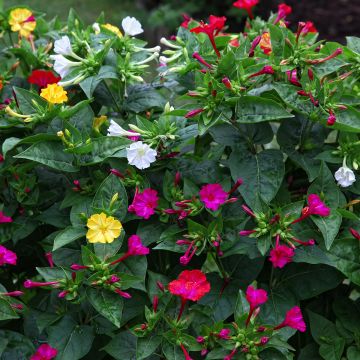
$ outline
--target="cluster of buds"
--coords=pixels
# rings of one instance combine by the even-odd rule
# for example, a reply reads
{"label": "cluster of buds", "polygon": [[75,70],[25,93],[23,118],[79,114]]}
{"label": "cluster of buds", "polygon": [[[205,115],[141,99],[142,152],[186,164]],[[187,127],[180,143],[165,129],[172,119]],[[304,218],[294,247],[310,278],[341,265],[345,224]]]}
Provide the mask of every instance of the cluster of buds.
{"label": "cluster of buds", "polygon": [[171,208],[165,209],[163,210],[164,214],[172,215],[176,215],[177,216],[177,220],[182,220],[188,217],[189,216],[195,216],[201,212],[203,208],[203,206],[201,202],[195,197],[191,198],[193,199],[187,199],[175,202],[175,205],[176,209]]}
{"label": "cluster of buds", "polygon": [[146,308],[145,313],[146,322],[143,323],[139,325],[136,325],[132,330],[135,334],[137,336],[142,337],[147,335],[151,333],[154,329],[161,318],[162,313],[160,312],[158,308],[159,304],[159,299],[158,295],[154,295],[152,299],[152,310]]}
{"label": "cluster of buds", "polygon": [[256,289],[252,286],[248,286],[246,293],[246,299],[249,305],[249,309],[247,313],[243,314],[237,321],[219,330],[218,326],[213,330],[208,330],[206,335],[197,337],[197,342],[202,345],[202,355],[206,355],[209,349],[213,348],[219,340],[231,343],[233,347],[230,353],[224,357],[224,360],[231,360],[237,354],[244,353],[246,360],[260,360],[259,354],[263,348],[276,333],[279,330],[285,327],[289,327],[304,332],[306,329],[306,325],[303,319],[300,308],[296,306],[292,308],[287,312],[283,321],[277,325],[271,327],[257,324],[256,320],[260,312],[260,307],[268,301],[268,295],[266,291],[262,289]]}
{"label": "cluster of buds", "polygon": [[[287,213],[284,217],[277,214],[273,216],[262,213],[255,213],[245,205],[242,205],[243,210],[258,224],[254,229],[248,230],[243,230],[239,232],[239,236],[245,236],[258,238],[269,233],[272,238],[275,238],[275,243],[270,252],[270,260],[274,267],[283,268],[287,263],[291,262],[295,252],[296,246],[311,246],[315,244],[314,240],[303,241],[293,236],[291,226],[306,219],[312,215],[325,216],[329,216],[330,210],[321,200],[319,196],[315,194],[308,195],[308,206],[304,207],[299,218],[295,219]],[[284,244],[280,244],[281,240]]]}
{"label": "cluster of buds", "polygon": [[186,45],[181,38],[174,36],[169,40],[164,37],[160,39],[160,43],[168,47],[169,49],[163,51],[162,53],[168,56],[160,56],[159,59],[160,63],[164,66],[168,66],[176,61],[179,63],[182,59],[184,60],[182,65],[178,65],[169,69],[168,72],[176,72],[184,70],[190,61],[186,47]]}

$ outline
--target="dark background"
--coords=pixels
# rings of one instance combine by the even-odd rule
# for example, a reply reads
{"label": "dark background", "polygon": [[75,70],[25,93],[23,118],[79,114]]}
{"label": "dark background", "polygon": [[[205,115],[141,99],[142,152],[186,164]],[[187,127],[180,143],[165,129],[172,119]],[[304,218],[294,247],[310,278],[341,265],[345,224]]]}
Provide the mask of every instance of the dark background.
{"label": "dark background", "polygon": [[[187,13],[197,19],[206,20],[210,14],[228,16],[229,31],[241,31],[244,21],[245,12],[231,6],[234,0],[127,0],[30,0],[23,1],[18,0],[4,0],[5,8],[23,3],[35,10],[47,13],[49,17],[58,16],[65,20],[70,7],[74,7],[87,23],[92,23],[103,10],[108,21],[119,26],[123,17],[127,15],[134,16],[141,20],[146,30],[145,36],[150,43],[157,43],[160,37],[174,33],[177,27],[181,22],[181,13]],[[320,33],[320,38],[335,41],[344,42],[347,35],[360,36],[360,0],[286,0],[285,2],[293,7],[293,12],[288,18],[295,30],[297,21],[313,21]],[[284,1],[268,0],[260,0],[258,6],[254,9],[255,14],[264,17],[268,17],[271,11],[276,12],[278,4]]]}

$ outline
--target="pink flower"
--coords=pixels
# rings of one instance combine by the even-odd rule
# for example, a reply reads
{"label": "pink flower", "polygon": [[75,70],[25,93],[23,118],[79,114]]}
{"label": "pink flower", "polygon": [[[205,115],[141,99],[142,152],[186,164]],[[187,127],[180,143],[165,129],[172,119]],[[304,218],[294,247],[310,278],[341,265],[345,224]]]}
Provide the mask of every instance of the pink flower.
{"label": "pink flower", "polygon": [[16,290],[16,291],[9,292],[3,293],[0,294],[3,296],[16,297],[24,295],[24,292]]}
{"label": "pink flower", "polygon": [[274,330],[276,330],[280,329],[284,327],[289,327],[300,331],[301,332],[305,332],[306,330],[306,325],[303,319],[302,312],[301,314],[301,309],[297,306],[295,306],[287,312],[284,321],[280,324],[275,327]]}
{"label": "pink flower", "polygon": [[53,348],[47,344],[42,344],[37,350],[35,354],[34,353],[30,359],[31,360],[50,360],[56,357],[58,352],[55,348]]}
{"label": "pink flower", "polygon": [[5,215],[1,210],[0,213],[0,224],[3,223],[11,223],[13,221],[11,217],[5,216]]}
{"label": "pink flower", "polygon": [[300,87],[302,86],[297,77],[297,70],[295,69],[291,70],[286,71],[287,77],[289,82],[294,85]]}
{"label": "pink flower", "polygon": [[181,345],[180,343],[180,346],[183,352],[185,359],[186,360],[193,360],[190,356],[187,350],[182,343]]}
{"label": "pink flower", "polygon": [[308,199],[309,211],[311,215],[328,216],[330,215],[330,208],[326,207],[326,206],[321,200],[319,196],[315,194],[309,194]]}
{"label": "pink flower", "polygon": [[5,264],[16,265],[17,261],[17,254],[5,248],[4,246],[0,245],[0,266],[4,265]]}
{"label": "pink flower", "polygon": [[351,234],[355,239],[360,240],[360,236],[359,231],[358,233],[355,229],[351,228],[349,230]]}
{"label": "pink flower", "polygon": [[274,24],[277,24],[280,20],[284,19],[287,15],[291,14],[292,10],[292,8],[284,3],[278,5],[278,13],[277,17],[274,22]]}
{"label": "pink flower", "polygon": [[25,281],[23,285],[26,288],[31,288],[38,287],[51,286],[56,285],[60,282],[59,281],[43,282],[35,282],[29,279]]}
{"label": "pink flower", "polygon": [[128,293],[121,290],[117,288],[118,289],[116,289],[113,291],[122,297],[128,299],[132,298],[131,294]]}
{"label": "pink flower", "polygon": [[232,330],[228,329],[225,328],[221,330],[217,335],[218,338],[226,340],[230,339],[230,335],[231,331]]}
{"label": "pink flower", "polygon": [[183,117],[187,118],[191,118],[196,116],[204,111],[204,109],[200,108],[198,109],[191,110]]}
{"label": "pink flower", "polygon": [[150,188],[146,188],[141,194],[137,188],[132,204],[128,207],[128,211],[136,214],[136,215],[145,219],[149,219],[151,215],[155,214],[155,209],[158,205],[158,201],[159,199],[157,195],[157,191]]}
{"label": "pink flower", "polygon": [[268,300],[268,296],[266,291],[262,289],[255,289],[253,286],[249,285],[246,291],[246,298],[250,306],[250,310],[256,308],[262,304],[263,304]]}
{"label": "pink flower", "polygon": [[330,126],[334,125],[336,121],[336,117],[333,111],[331,109],[329,112],[329,115],[327,119],[327,125]]}
{"label": "pink flower", "polygon": [[133,256],[140,255],[145,255],[149,254],[150,251],[149,248],[148,248],[143,245],[140,237],[136,235],[131,235],[128,240],[128,253]]}
{"label": "pink flower", "polygon": [[254,17],[252,13],[252,7],[256,6],[258,4],[259,0],[237,0],[237,1],[233,3],[233,6],[238,8],[246,10],[250,19],[253,19]]}
{"label": "pink flower", "polygon": [[252,74],[248,77],[249,79],[255,77],[262,75],[268,74],[271,75],[275,73],[275,72],[272,66],[268,65],[265,65],[262,70],[259,71],[253,74]]}
{"label": "pink flower", "polygon": [[285,245],[277,245],[275,248],[270,251],[270,259],[269,259],[272,263],[274,268],[275,267],[282,268],[288,263],[292,262],[292,259],[294,255],[294,249],[291,248]]}
{"label": "pink flower", "polygon": [[213,211],[215,211],[226,201],[228,197],[228,193],[224,191],[221,185],[219,184],[207,184],[209,185],[204,185],[201,189],[199,193],[201,201],[205,204],[205,207]]}
{"label": "pink flower", "polygon": [[[139,135],[135,135],[133,136],[127,136],[128,139],[132,141],[137,141],[142,137]],[[130,130],[127,131],[133,133],[137,134],[136,132],[130,129]]]}

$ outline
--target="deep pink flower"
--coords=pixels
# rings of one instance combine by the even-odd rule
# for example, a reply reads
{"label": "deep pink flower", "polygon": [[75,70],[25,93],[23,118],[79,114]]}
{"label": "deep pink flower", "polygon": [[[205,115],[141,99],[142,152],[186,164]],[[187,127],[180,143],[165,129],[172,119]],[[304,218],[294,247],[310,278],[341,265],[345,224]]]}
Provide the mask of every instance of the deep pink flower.
{"label": "deep pink flower", "polygon": [[[141,135],[135,135],[137,136],[133,135],[135,136],[127,136],[128,139],[132,141],[138,141],[141,137]],[[136,133],[136,132],[130,129],[131,130],[127,130],[132,133]]]}
{"label": "deep pink flower", "polygon": [[256,308],[262,304],[263,304],[268,300],[268,296],[266,291],[262,289],[255,289],[253,286],[249,285],[246,291],[246,298],[250,306],[250,310]]}
{"label": "deep pink flower", "polygon": [[292,10],[292,8],[284,3],[278,5],[278,14],[274,22],[274,24],[276,24],[281,20],[283,19],[290,14],[291,14]]}
{"label": "deep pink flower", "polygon": [[286,71],[287,77],[289,82],[294,85],[300,87],[302,86],[297,77],[297,70],[295,69],[291,70]]}
{"label": "deep pink flower", "polygon": [[158,205],[158,201],[159,199],[157,195],[157,191],[150,188],[146,188],[141,194],[137,188],[132,204],[128,207],[128,211],[136,214],[136,215],[145,219],[149,219],[151,215],[155,214],[155,210]]}
{"label": "deep pink flower", "polygon": [[221,330],[217,335],[218,338],[226,340],[230,339],[230,335],[231,331],[230,329],[225,328]]}
{"label": "deep pink flower", "polygon": [[204,185],[201,189],[199,193],[201,201],[205,204],[205,207],[213,211],[214,211],[218,210],[221,205],[226,201],[228,197],[228,193],[224,191],[221,185],[216,183],[212,184]]}
{"label": "deep pink flower", "polygon": [[38,287],[51,286],[56,285],[60,282],[59,281],[43,282],[36,282],[28,279],[28,280],[25,281],[23,285],[26,288],[31,288]]}
{"label": "deep pink flower", "polygon": [[233,3],[233,6],[238,8],[246,10],[250,19],[253,19],[254,17],[252,13],[252,8],[258,4],[259,0],[237,0],[237,1]]}
{"label": "deep pink flower", "polygon": [[3,246],[1,244],[0,247],[0,266],[1,266],[5,264],[16,265],[17,261],[17,255],[13,251],[9,250]]}
{"label": "deep pink flower", "polygon": [[90,266],[86,266],[78,264],[73,264],[69,267],[73,270],[76,271],[86,269],[90,268],[88,267]]}
{"label": "deep pink flower", "polygon": [[248,77],[249,79],[255,77],[262,75],[268,74],[271,75],[275,73],[275,72],[272,66],[268,65],[265,65],[262,70],[259,71],[253,74],[252,74]]}
{"label": "deep pink flower", "polygon": [[181,345],[180,343],[180,346],[182,350],[185,357],[185,360],[193,360],[190,356],[187,350],[182,343]]}
{"label": "deep pink flower", "polygon": [[196,116],[204,111],[204,109],[200,108],[198,109],[191,110],[183,117],[187,118],[191,118]]}
{"label": "deep pink flower", "polygon": [[292,262],[292,259],[294,255],[294,249],[291,248],[285,245],[278,245],[270,251],[270,257],[269,259],[272,263],[274,268],[275,267],[282,268],[288,263]]}
{"label": "deep pink flower", "polygon": [[122,297],[128,299],[132,298],[131,294],[128,293],[121,290],[117,288],[118,289],[116,289],[113,291]]}
{"label": "deep pink flower", "polygon": [[351,228],[349,230],[351,234],[355,239],[360,240],[360,236],[359,231],[358,233],[355,229]]}
{"label": "deep pink flower", "polygon": [[314,25],[314,23],[310,21],[307,21],[301,32],[302,35],[305,35],[309,33],[317,33],[318,31]]}
{"label": "deep pink flower", "polygon": [[24,295],[24,292],[16,290],[16,291],[9,292],[3,293],[0,294],[3,296],[16,297]]}
{"label": "deep pink flower", "polygon": [[329,112],[329,115],[327,119],[327,125],[330,126],[334,125],[336,121],[336,117],[333,111],[331,109]]}
{"label": "deep pink flower", "polygon": [[308,197],[308,205],[309,211],[311,215],[316,215],[323,216],[325,217],[330,215],[330,208],[329,208],[323,203],[318,195],[314,194],[310,194]]}
{"label": "deep pink flower", "polygon": [[45,258],[46,258],[48,262],[50,267],[53,268],[54,266],[53,258],[52,256],[52,252],[48,252],[46,253],[45,254]]}
{"label": "deep pink flower", "polygon": [[58,352],[56,349],[47,344],[42,344],[37,350],[35,354],[29,359],[32,360],[50,360],[56,357]]}
{"label": "deep pink flower", "polygon": [[142,244],[141,238],[137,235],[131,235],[128,240],[128,253],[133,256],[140,255],[145,255],[149,254],[150,250]]}
{"label": "deep pink flower", "polygon": [[302,312],[301,314],[301,309],[297,306],[295,306],[287,312],[284,321],[280,324],[275,327],[274,330],[276,330],[280,329],[284,327],[289,327],[300,331],[301,332],[305,332],[306,330],[306,325],[303,319]]}
{"label": "deep pink flower", "polygon": [[13,222],[12,218],[7,216],[5,216],[5,215],[1,210],[0,212],[0,224],[3,223],[9,223]]}

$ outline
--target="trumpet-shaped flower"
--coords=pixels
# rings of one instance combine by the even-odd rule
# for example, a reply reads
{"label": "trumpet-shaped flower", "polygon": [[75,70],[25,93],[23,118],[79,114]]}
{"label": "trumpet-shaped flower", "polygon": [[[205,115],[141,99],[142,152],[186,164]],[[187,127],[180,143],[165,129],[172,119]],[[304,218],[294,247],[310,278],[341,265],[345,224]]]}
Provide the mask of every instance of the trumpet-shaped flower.
{"label": "trumpet-shaped flower", "polygon": [[258,4],[259,0],[237,0],[237,1],[233,3],[233,6],[238,8],[246,10],[250,19],[253,19],[254,17],[252,12],[252,8]]}
{"label": "trumpet-shaped flower", "polygon": [[155,210],[158,205],[158,201],[159,199],[157,195],[157,191],[150,188],[146,188],[143,192],[139,193],[137,189],[132,203],[128,208],[128,211],[136,214],[136,215],[145,219],[149,219],[149,217],[155,213]]}
{"label": "trumpet-shaped flower", "polygon": [[118,124],[113,120],[110,120],[110,125],[108,129],[108,136],[112,136],[129,137],[133,137],[140,136],[140,134],[133,131],[128,131],[124,129]]}
{"label": "trumpet-shaped flower", "polygon": [[300,331],[301,332],[305,332],[306,330],[306,325],[303,319],[302,312],[301,314],[301,309],[297,306],[296,306],[287,311],[284,321],[280,324],[275,327],[274,330],[276,330],[280,329],[284,327],[289,327]]}
{"label": "trumpet-shaped flower", "polygon": [[127,16],[127,17],[122,20],[122,28],[123,28],[126,35],[135,36],[140,34],[144,32],[144,31],[141,24],[136,18]]}
{"label": "trumpet-shaped flower", "polygon": [[68,56],[72,56],[73,52],[70,40],[68,36],[62,36],[62,37],[54,42],[54,52],[61,55]]}
{"label": "trumpet-shaped flower", "polygon": [[132,143],[126,150],[127,154],[127,159],[130,165],[133,165],[139,169],[144,169],[150,167],[150,164],[154,162],[156,159],[157,152],[148,145],[140,141]]}
{"label": "trumpet-shaped flower", "polygon": [[63,87],[57,84],[49,84],[47,87],[41,90],[40,96],[47,100],[49,103],[54,104],[61,104],[64,102],[68,101],[67,93],[68,92],[63,89]]}
{"label": "trumpet-shaped flower", "polygon": [[15,32],[19,32],[20,36],[27,37],[34,31],[36,27],[36,23],[35,18],[30,10],[26,8],[16,8],[11,11],[9,15],[9,24],[11,27],[11,31]]}
{"label": "trumpet-shaped flower", "polygon": [[111,216],[106,216],[105,212],[100,214],[95,214],[90,217],[87,222],[87,226],[89,230],[87,232],[86,237],[90,243],[112,243],[115,239],[119,237],[122,230],[122,225],[120,221]]}
{"label": "trumpet-shaped flower", "polygon": [[344,165],[337,170],[334,175],[338,185],[340,185],[342,187],[347,187],[352,185],[356,180],[356,178],[354,172],[344,164]]}
{"label": "trumpet-shaped flower", "polygon": [[81,65],[81,62],[77,62],[71,61],[66,58],[62,55],[57,54],[59,55],[51,55],[50,58],[55,61],[53,66],[55,71],[63,78],[69,74],[72,70],[73,67],[77,67]]}
{"label": "trumpet-shaped flower", "polygon": [[49,360],[54,359],[57,355],[58,352],[57,349],[53,348],[49,345],[47,344],[43,344],[37,349],[36,353],[31,356],[30,360]]}

